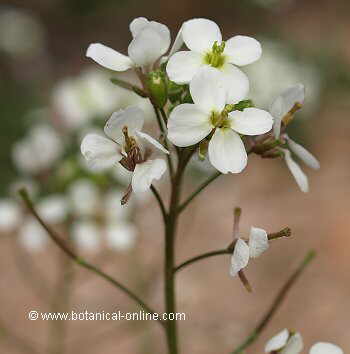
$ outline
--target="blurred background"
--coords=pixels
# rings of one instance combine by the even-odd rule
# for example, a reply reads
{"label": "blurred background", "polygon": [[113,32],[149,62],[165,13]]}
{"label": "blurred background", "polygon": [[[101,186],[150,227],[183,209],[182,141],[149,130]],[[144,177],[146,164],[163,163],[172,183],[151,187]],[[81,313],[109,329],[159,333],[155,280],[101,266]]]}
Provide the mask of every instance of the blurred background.
{"label": "blurred background", "polygon": [[[273,242],[271,250],[249,265],[246,273],[255,291],[249,295],[238,280],[228,277],[229,257],[214,257],[185,269],[177,276],[178,312],[186,312],[187,320],[179,323],[182,353],[200,354],[229,353],[249,333],[271,303],[276,293],[310,248],[316,249],[318,257],[291,291],[285,303],[260,338],[246,353],[262,353],[265,341],[285,327],[302,332],[306,348],[316,341],[330,341],[342,346],[345,352],[350,346],[349,334],[350,288],[349,236],[350,126],[349,115],[350,63],[350,3],[345,0],[272,0],[218,1],[40,0],[2,0],[0,6],[0,113],[1,117],[0,232],[1,249],[0,266],[0,351],[6,353],[123,353],[138,354],[167,352],[160,328],[154,322],[102,321],[28,321],[28,310],[49,311],[137,311],[136,305],[110,285],[70,263],[51,243],[36,223],[21,207],[15,192],[21,185],[28,188],[44,218],[64,234],[87,259],[125,283],[161,312],[163,304],[162,291],[162,254],[163,246],[161,218],[151,195],[133,198],[127,208],[121,208],[118,202],[130,177],[117,171],[101,174],[90,173],[79,153],[80,141],[87,131],[99,130],[112,111],[135,103],[145,110],[149,127],[153,124],[153,112],[147,101],[113,85],[108,81],[114,74],[100,68],[85,57],[86,47],[93,42],[101,42],[125,53],[130,40],[128,25],[133,18],[142,16],[167,24],[174,38],[183,21],[195,17],[207,17],[219,23],[225,39],[237,34],[253,36],[262,42],[263,54],[261,61],[244,68],[251,81],[251,97],[258,106],[268,108],[279,92],[301,81],[306,87],[306,103],[288,129],[289,135],[313,152],[320,159],[321,169],[315,172],[305,168],[311,187],[310,193],[304,194],[298,188],[282,160],[263,160],[253,155],[243,174],[220,177],[198,197],[182,218],[178,238],[176,259],[180,262],[197,254],[226,246],[230,242],[234,205],[243,208],[241,228],[244,237],[252,225],[274,232],[290,225],[294,237]],[[210,173],[210,169],[193,160],[184,193],[188,194]],[[167,195],[165,179],[157,187]]]}

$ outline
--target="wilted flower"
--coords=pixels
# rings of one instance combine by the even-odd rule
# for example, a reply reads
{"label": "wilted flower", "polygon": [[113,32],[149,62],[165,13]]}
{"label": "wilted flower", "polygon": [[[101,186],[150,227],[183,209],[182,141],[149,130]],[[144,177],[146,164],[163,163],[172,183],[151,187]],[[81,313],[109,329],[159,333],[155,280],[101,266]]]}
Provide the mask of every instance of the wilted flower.
{"label": "wilted flower", "polygon": [[230,275],[234,276],[241,270],[247,266],[250,258],[256,258],[260,256],[264,252],[268,249],[269,246],[267,234],[265,230],[259,228],[251,227],[248,244],[242,239],[238,238],[235,244],[233,254],[231,260]]}
{"label": "wilted flower", "polygon": [[201,67],[205,66],[209,66],[223,73],[225,86],[226,84],[228,99],[233,103],[237,103],[236,89],[242,91],[244,96],[249,92],[249,83],[245,74],[234,65],[241,66],[248,65],[259,59],[262,51],[259,42],[250,37],[237,35],[224,42],[219,28],[215,22],[207,19],[198,18],[187,21],[182,26],[181,33],[183,40],[190,51],[180,51],[171,56],[167,65],[167,72],[170,79],[179,84],[189,83]]}
{"label": "wilted flower", "polygon": [[272,338],[268,341],[265,347],[265,353],[272,353],[277,352],[281,354],[299,354],[303,349],[303,341],[300,333],[293,333],[286,329],[285,329],[279,333]]}
{"label": "wilted flower", "polygon": [[104,67],[116,71],[125,71],[134,67],[146,67],[152,65],[166,53],[170,45],[170,33],[168,27],[162,24],[154,21],[148,21],[145,17],[140,17],[133,20],[130,24],[130,29],[133,38],[128,48],[128,56],[122,54],[108,47],[98,43],[91,44],[88,49],[86,55]]}
{"label": "wilted flower", "polygon": [[[255,108],[246,108],[242,111],[236,110],[233,104],[225,105],[232,102],[227,101],[226,89],[221,73],[214,69],[209,67],[203,68],[195,75],[190,84],[190,91],[194,104],[182,104],[174,108],[169,118],[168,125],[168,137],[171,142],[178,146],[183,147],[196,144],[208,136],[210,140],[208,148],[209,158],[212,165],[222,173],[239,173],[244,169],[247,163],[247,155],[244,144],[239,134],[248,135],[256,135],[265,133],[272,129],[273,120],[270,114],[266,111]],[[245,91],[243,91],[233,83],[232,86],[239,101],[245,98]]]}
{"label": "wilted flower", "polygon": [[151,151],[139,143],[142,139],[164,153],[169,153],[161,144],[150,136],[141,131],[144,123],[144,116],[142,111],[137,107],[129,107],[126,109],[115,112],[107,122],[104,129],[105,133],[109,138],[106,138],[96,134],[89,134],[83,140],[81,146],[81,152],[93,168],[102,169],[114,166],[119,162],[124,168],[132,172],[131,188],[126,195],[129,195],[132,190],[136,192],[144,192],[149,188],[154,178],[159,180],[166,170],[166,162],[162,159],[149,159]]}

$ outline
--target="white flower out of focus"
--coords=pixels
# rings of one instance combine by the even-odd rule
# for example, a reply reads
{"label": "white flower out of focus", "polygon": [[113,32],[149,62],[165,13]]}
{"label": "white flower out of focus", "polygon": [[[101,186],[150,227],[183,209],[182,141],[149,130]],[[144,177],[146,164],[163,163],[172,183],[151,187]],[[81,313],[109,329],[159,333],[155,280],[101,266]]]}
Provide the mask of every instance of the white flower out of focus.
{"label": "white flower out of focus", "polygon": [[[190,83],[190,91],[194,104],[180,104],[171,112],[168,123],[168,137],[171,142],[180,147],[195,145],[210,135],[210,140],[208,148],[209,159],[212,165],[222,173],[239,173],[244,169],[247,163],[247,155],[245,147],[240,135],[256,135],[265,133],[271,130],[273,122],[272,116],[266,111],[255,108],[246,108],[242,111],[232,109],[232,101],[227,101],[227,93],[222,74],[214,68],[204,67],[199,70]],[[245,98],[246,92],[233,84],[237,99],[236,103]]]}
{"label": "white flower out of focus", "polygon": [[344,354],[343,350],[339,347],[338,346],[331,343],[321,342],[314,344],[310,349],[310,350],[309,354]]}
{"label": "white flower out of focus", "polygon": [[27,250],[31,252],[37,252],[42,251],[47,244],[48,240],[48,237],[45,230],[39,225],[38,221],[31,217],[27,217],[29,218],[25,219],[19,231],[19,236],[18,240],[21,245]]}
{"label": "white flower out of focus", "polygon": [[68,213],[68,203],[65,197],[60,195],[52,195],[45,198],[41,199],[37,205],[37,209],[40,215],[45,222],[52,223],[59,223],[63,222],[66,217]]}
{"label": "white flower out of focus", "polygon": [[133,224],[125,222],[116,222],[112,223],[106,225],[106,241],[108,246],[113,249],[121,251],[126,251],[131,249],[135,245],[137,234],[137,229]]}
{"label": "white flower out of focus", "polygon": [[181,34],[183,41],[190,50],[188,51],[180,51],[171,56],[167,65],[167,73],[170,79],[179,84],[189,83],[201,67],[212,67],[219,71],[223,74],[228,99],[233,103],[238,103],[236,88],[247,96],[249,89],[249,82],[247,77],[241,70],[236,67],[251,64],[260,58],[262,52],[260,44],[258,41],[250,37],[237,35],[224,42],[219,28],[216,23],[207,19],[200,18],[187,21],[182,25]]}
{"label": "white flower out of focus", "polygon": [[269,340],[266,344],[265,349],[265,353],[277,352],[281,354],[300,354],[303,349],[303,341],[300,333],[292,333],[286,329],[285,329],[279,333]]}
{"label": "white flower out of focus", "polygon": [[101,231],[95,223],[90,221],[76,221],[72,226],[72,235],[73,241],[79,249],[90,252],[94,252],[100,248],[101,242]]}
{"label": "white flower out of focus", "polygon": [[133,20],[130,24],[130,29],[133,38],[128,48],[128,56],[122,54],[100,43],[91,44],[87,51],[86,56],[91,58],[99,64],[108,69],[120,72],[136,67],[146,67],[151,65],[159,59],[168,51],[170,44],[170,32],[167,26],[154,21],[148,21],[145,17],[140,17]]}
{"label": "white flower out of focus", "polygon": [[27,136],[13,146],[12,155],[16,167],[21,171],[25,173],[33,173],[35,174],[43,171],[49,168],[61,155],[63,151],[63,144],[61,139],[53,128],[46,124],[41,124],[32,128]]}
{"label": "white flower out of focus", "polygon": [[251,227],[248,244],[242,239],[238,238],[235,244],[233,253],[231,258],[230,275],[234,277],[241,270],[247,266],[250,258],[257,258],[269,248],[268,236],[265,230],[255,227]]}
{"label": "white flower out of focus", "polygon": [[10,199],[1,199],[0,202],[0,231],[3,232],[8,232],[13,230],[18,226],[21,219],[21,210],[18,204],[14,200]]}
{"label": "white flower out of focus", "polygon": [[118,111],[112,114],[111,118],[106,123],[104,130],[108,138],[95,134],[88,134],[83,140],[81,146],[81,152],[93,169],[101,170],[117,166],[119,161],[121,166],[118,168],[124,168],[132,172],[131,186],[134,192],[144,192],[151,186],[153,179],[160,179],[166,170],[166,162],[162,159],[149,159],[150,150],[145,148],[142,141],[147,143],[157,150],[167,154],[169,153],[159,142],[147,134],[141,131],[144,124],[144,115],[142,110],[137,107],[132,106],[122,110]]}

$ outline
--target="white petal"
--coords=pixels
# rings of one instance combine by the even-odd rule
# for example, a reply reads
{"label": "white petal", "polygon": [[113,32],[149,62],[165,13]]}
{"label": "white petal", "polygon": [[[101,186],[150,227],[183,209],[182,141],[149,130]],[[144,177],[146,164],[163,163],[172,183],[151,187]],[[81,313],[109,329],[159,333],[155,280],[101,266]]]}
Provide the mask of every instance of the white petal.
{"label": "white petal", "polygon": [[164,148],[164,146],[157,141],[157,140],[145,133],[138,131],[140,132],[136,132],[136,133],[140,138],[144,139],[161,151],[167,154],[169,154],[169,152],[168,150]]}
{"label": "white petal", "polygon": [[37,208],[39,214],[46,222],[51,223],[58,223],[63,222],[68,212],[68,205],[67,201],[63,196],[59,195],[52,195],[43,199],[38,203]]}
{"label": "white petal", "polygon": [[121,160],[122,157],[119,151],[120,150],[118,145],[112,141],[99,135],[95,134],[88,134],[83,140],[81,144],[81,152],[86,159],[90,167],[96,169],[103,169],[111,167]]}
{"label": "white petal", "polygon": [[339,347],[333,344],[324,342],[320,342],[315,344],[310,348],[310,350],[309,354],[342,354],[344,353],[342,349]]}
{"label": "white petal", "polygon": [[235,104],[247,97],[249,90],[249,81],[247,75],[243,71],[236,67],[231,64],[227,63],[222,69],[223,74],[227,93],[226,103]]}
{"label": "white petal", "polygon": [[182,35],[182,27],[183,29],[182,25],[178,32],[173,44],[171,48],[169,53],[169,57],[171,57],[174,53],[178,52],[183,45],[184,43]]}
{"label": "white petal", "polygon": [[203,64],[203,58],[202,54],[196,52],[190,51],[180,51],[171,56],[167,64],[166,70],[170,80],[178,84],[185,84],[190,82],[199,69]]}
{"label": "white petal", "polygon": [[277,351],[285,346],[288,340],[289,336],[289,331],[286,329],[283,330],[273,337],[266,343],[265,348],[265,353],[269,353],[275,351]]}
{"label": "white petal", "polygon": [[166,164],[164,160],[160,159],[156,159],[154,160],[149,160],[141,164],[137,164],[133,173],[132,180],[132,188],[135,193],[147,191],[150,187],[154,179],[159,180],[162,176],[166,170]]}
{"label": "white petal", "polygon": [[109,247],[116,250],[122,251],[126,251],[132,248],[135,244],[137,233],[137,229],[133,224],[124,222],[115,222],[117,223],[108,224],[106,228],[106,240]]}
{"label": "white petal", "polygon": [[281,352],[281,354],[298,354],[302,351],[303,347],[303,341],[301,336],[300,333],[296,333],[291,336],[290,337],[285,347]]}
{"label": "white petal", "polygon": [[183,29],[182,33],[183,39],[187,47],[191,50],[198,52],[204,52],[211,49],[215,41],[221,44],[222,38],[221,32],[216,23],[207,19],[199,18],[186,21],[183,25]]}
{"label": "white petal", "polygon": [[21,209],[17,203],[13,200],[9,199],[1,199],[0,202],[0,231],[7,232],[13,230],[16,226],[20,224],[21,220],[22,212],[21,214]]}
{"label": "white petal", "polygon": [[134,63],[138,66],[146,66],[152,64],[164,54],[165,54],[169,47],[170,43],[170,32],[168,37],[151,26],[147,26],[147,27],[141,30],[138,34],[131,42],[128,48],[128,52],[129,56]]}
{"label": "white petal", "polygon": [[141,30],[145,28],[149,23],[149,21],[144,17],[137,17],[139,18],[135,18],[130,24],[129,27],[130,31],[132,34],[133,38],[137,36]]}
{"label": "white petal", "polygon": [[259,228],[251,227],[249,238],[249,242],[250,256],[251,258],[255,258],[258,257],[269,248],[269,245],[267,233],[265,230]]}
{"label": "white petal", "polygon": [[174,108],[170,115],[168,122],[168,137],[171,142],[177,146],[184,147],[196,144],[207,136],[211,132],[212,128],[208,114],[204,113],[194,104],[182,104]]}
{"label": "white petal", "polygon": [[229,62],[240,66],[247,65],[252,63],[256,61],[261,57],[262,51],[261,45],[258,41],[253,38],[246,36],[237,35],[233,37],[226,41],[224,54],[229,57]]}
{"label": "white petal", "polygon": [[231,258],[231,262],[230,273],[231,276],[235,276],[240,270],[246,267],[249,261],[249,248],[245,241],[239,238],[236,243],[233,254]]}
{"label": "white petal", "polygon": [[303,104],[305,97],[305,89],[302,84],[298,84],[292,87],[291,87],[286,90],[279,96],[275,99],[270,108],[270,112],[274,118],[274,133],[276,138],[278,138],[280,134],[281,122],[283,118],[293,107],[296,103]]}
{"label": "white petal", "polygon": [[192,98],[194,102],[199,108],[205,112],[211,113],[213,111],[220,113],[224,109],[226,101],[226,97],[225,86],[222,73],[218,70],[214,68],[207,66],[203,66],[195,75],[190,83],[190,91]]}
{"label": "white petal", "polygon": [[284,154],[286,163],[289,169],[296,181],[300,189],[305,193],[309,191],[309,188],[308,181],[307,177],[301,169],[299,165],[292,159],[291,154],[288,150],[284,150]]}
{"label": "white petal", "polygon": [[294,141],[288,137],[287,138],[288,145],[291,151],[297,156],[308,166],[316,170],[320,168],[320,164],[318,160],[307,150],[302,146]]}
{"label": "white petal", "polygon": [[209,159],[212,165],[218,170],[222,173],[229,173],[227,172],[237,173],[241,172],[245,167],[247,163],[247,155],[244,144],[238,134],[230,129],[217,129],[214,134],[210,141],[208,151],[209,155]]}
{"label": "white petal", "polygon": [[119,144],[124,144],[124,136],[122,131],[124,127],[127,127],[129,136],[134,136],[136,132],[141,130],[143,126],[144,122],[144,113],[141,109],[136,106],[128,106],[125,110],[121,109],[113,113],[107,122],[104,128],[104,131],[106,135]]}
{"label": "white petal", "polygon": [[102,44],[94,43],[89,46],[87,51],[86,56],[92,59],[99,64],[104,67],[111,70],[118,71],[125,71],[131,68],[133,64],[129,57],[126,56]]}
{"label": "white petal", "polygon": [[269,112],[260,109],[254,108],[247,108],[242,111],[237,110],[229,113],[229,116],[231,120],[231,128],[241,134],[248,135],[256,135],[263,134],[271,130],[273,122],[273,119]]}

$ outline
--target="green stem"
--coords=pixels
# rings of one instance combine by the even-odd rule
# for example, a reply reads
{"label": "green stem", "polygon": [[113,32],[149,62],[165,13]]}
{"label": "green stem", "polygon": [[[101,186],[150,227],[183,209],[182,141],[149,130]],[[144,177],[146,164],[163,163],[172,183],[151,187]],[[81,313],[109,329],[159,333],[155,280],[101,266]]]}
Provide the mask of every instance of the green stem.
{"label": "green stem", "polygon": [[268,324],[276,312],[279,308],[286,297],[289,291],[306,268],[316,255],[315,251],[311,250],[307,254],[297,269],[291,275],[278,293],[273,302],[271,306],[255,328],[252,332],[231,354],[241,354],[248,347],[257,339]]}
{"label": "green stem", "polygon": [[87,262],[76,254],[56,232],[47,225],[39,215],[36,210],[26,190],[23,188],[19,190],[19,194],[26,206],[29,211],[39,223],[43,227],[50,237],[61,250],[77,264],[84,268],[85,268],[98,275],[104,279],[123,292],[136,302],[139,306],[147,312],[156,315],[158,319],[157,322],[163,326],[165,325],[158,313],[153,310],[142,300],[135,294],[121,283],[109,275],[104,272],[93,265]]}
{"label": "green stem", "polygon": [[159,193],[156,188],[152,185],[150,186],[151,190],[153,193],[159,205],[162,215],[164,223],[168,222],[167,221],[168,216],[162,199]]}
{"label": "green stem", "polygon": [[198,189],[193,192],[179,207],[179,208],[178,212],[181,213],[190,203],[200,192],[204,189],[213,181],[221,175],[221,172],[215,172],[215,173],[199,186]]}

